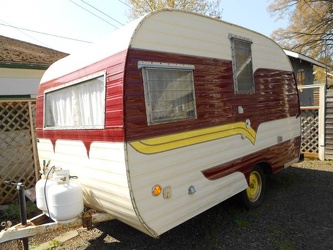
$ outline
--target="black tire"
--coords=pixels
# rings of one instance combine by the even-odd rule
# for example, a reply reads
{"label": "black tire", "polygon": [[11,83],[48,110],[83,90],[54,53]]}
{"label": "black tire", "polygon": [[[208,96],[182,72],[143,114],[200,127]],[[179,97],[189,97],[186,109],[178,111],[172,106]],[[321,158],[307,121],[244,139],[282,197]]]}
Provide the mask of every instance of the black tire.
{"label": "black tire", "polygon": [[262,169],[259,165],[256,165],[252,170],[249,177],[249,187],[241,193],[242,200],[245,206],[250,209],[258,207],[263,201],[265,192],[266,190],[266,180],[265,175]]}

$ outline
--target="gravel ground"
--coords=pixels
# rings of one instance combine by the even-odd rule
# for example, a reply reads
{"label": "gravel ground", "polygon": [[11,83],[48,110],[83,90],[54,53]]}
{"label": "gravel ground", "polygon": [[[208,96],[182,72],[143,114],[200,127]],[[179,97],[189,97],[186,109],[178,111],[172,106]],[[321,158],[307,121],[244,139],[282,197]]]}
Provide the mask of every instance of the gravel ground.
{"label": "gravel ground", "polygon": [[[77,229],[79,235],[53,248],[48,249],[64,249],[68,250],[75,249],[162,249],[312,249],[333,249],[333,162],[325,161],[326,162],[305,160],[276,175],[267,177],[267,188],[265,201],[259,208],[247,211],[241,206],[236,198],[232,198],[214,207],[164,234],[158,239],[154,239],[116,220],[99,224],[93,229],[89,231],[82,228]],[[60,234],[56,233],[29,238],[31,249],[46,241],[50,240]],[[0,244],[0,249],[13,249],[17,246],[15,242]]]}

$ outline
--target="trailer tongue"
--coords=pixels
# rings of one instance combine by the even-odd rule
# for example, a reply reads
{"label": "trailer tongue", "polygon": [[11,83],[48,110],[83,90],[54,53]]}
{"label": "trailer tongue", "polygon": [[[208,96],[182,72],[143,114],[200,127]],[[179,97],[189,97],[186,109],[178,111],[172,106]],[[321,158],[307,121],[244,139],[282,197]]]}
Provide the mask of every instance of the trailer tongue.
{"label": "trailer tongue", "polygon": [[10,227],[10,222],[4,222],[0,224],[5,227],[0,233],[0,243],[9,241],[28,237],[48,233],[53,231],[60,230],[69,228],[73,228],[84,227],[90,229],[94,225],[101,222],[109,221],[115,218],[109,214],[105,213],[92,213],[93,209],[82,214],[78,217],[73,220],[66,223],[61,223],[50,220],[50,218],[44,214],[39,215],[27,221],[27,225],[18,224]]}
{"label": "trailer tongue", "polygon": [[94,224],[114,219],[114,217],[108,213],[99,213],[91,209],[85,212],[83,203],[81,185],[69,180],[74,177],[69,175],[69,171],[52,168],[48,169],[43,166],[43,170],[47,171],[47,175],[36,183],[36,205],[43,213],[27,221],[25,198],[24,193],[24,185],[20,183],[5,182],[9,185],[16,185],[19,192],[20,213],[21,223],[13,226],[10,221],[2,222],[1,226],[5,228],[0,232],[0,243],[17,239],[22,239],[23,249],[28,249],[28,237],[40,234],[48,233],[53,231],[71,228],[83,227],[91,229]]}

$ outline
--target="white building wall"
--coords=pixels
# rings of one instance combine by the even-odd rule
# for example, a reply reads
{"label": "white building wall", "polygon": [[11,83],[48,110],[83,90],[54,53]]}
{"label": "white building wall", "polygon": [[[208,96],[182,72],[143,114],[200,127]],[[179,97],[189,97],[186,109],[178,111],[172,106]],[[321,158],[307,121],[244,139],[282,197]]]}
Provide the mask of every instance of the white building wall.
{"label": "white building wall", "polygon": [[13,95],[17,96],[22,95],[30,95],[31,98],[36,98],[38,86],[42,76],[45,71],[46,70],[28,69],[6,68],[0,68],[0,96]]}

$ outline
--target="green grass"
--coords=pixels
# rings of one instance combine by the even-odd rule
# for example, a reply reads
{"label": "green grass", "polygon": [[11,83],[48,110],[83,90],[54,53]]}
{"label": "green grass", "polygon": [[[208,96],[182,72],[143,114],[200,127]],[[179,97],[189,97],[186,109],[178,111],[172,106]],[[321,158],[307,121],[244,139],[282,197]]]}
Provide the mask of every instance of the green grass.
{"label": "green grass", "polygon": [[52,240],[49,244],[49,247],[43,250],[53,250],[57,249],[58,245],[59,247],[60,242],[56,240]]}

